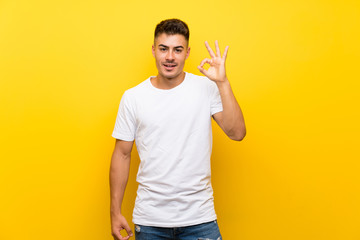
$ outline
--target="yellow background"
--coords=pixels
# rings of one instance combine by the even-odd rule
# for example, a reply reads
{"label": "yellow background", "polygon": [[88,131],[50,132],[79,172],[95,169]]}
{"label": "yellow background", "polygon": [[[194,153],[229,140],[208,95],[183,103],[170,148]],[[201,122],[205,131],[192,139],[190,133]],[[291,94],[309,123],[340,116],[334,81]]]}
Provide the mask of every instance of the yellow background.
{"label": "yellow background", "polygon": [[[191,53],[185,67],[186,71],[200,74],[196,67],[207,54],[203,42],[207,40],[212,43],[218,39],[222,48],[230,46],[227,62],[227,70],[233,89],[245,116],[247,135],[242,142],[232,142],[214,124],[214,145],[212,162],[216,209],[223,239],[260,240],[360,240],[360,179],[359,128],[360,1],[310,0],[281,1],[277,0],[211,1],[79,1],[1,0],[0,5],[0,188],[0,240],[77,239],[112,239],[110,232],[108,171],[115,140],[111,137],[119,102],[124,91],[157,73],[151,50],[155,25],[165,18],[179,17],[189,24]],[[130,178],[123,207],[124,213],[130,223],[136,187],[135,176],[139,160],[134,149]]]}

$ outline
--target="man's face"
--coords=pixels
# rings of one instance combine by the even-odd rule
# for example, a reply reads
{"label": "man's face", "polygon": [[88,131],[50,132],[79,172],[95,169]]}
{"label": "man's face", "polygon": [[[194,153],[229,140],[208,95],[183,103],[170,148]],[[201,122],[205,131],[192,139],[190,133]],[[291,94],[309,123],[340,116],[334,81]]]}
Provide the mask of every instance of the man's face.
{"label": "man's face", "polygon": [[166,33],[162,33],[156,38],[153,46],[152,47],[152,53],[155,58],[158,71],[159,75],[167,79],[172,79],[178,77],[183,71],[185,60],[189,57],[190,49],[186,40],[184,36],[179,34],[171,35],[167,35]]}

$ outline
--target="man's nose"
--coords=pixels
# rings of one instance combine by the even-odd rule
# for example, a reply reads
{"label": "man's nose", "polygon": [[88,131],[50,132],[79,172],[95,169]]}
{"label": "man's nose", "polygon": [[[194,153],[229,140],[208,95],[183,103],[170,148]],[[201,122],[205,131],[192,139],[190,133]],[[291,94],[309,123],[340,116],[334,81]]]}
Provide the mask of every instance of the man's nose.
{"label": "man's nose", "polygon": [[174,60],[174,52],[171,50],[169,50],[166,55],[166,60]]}

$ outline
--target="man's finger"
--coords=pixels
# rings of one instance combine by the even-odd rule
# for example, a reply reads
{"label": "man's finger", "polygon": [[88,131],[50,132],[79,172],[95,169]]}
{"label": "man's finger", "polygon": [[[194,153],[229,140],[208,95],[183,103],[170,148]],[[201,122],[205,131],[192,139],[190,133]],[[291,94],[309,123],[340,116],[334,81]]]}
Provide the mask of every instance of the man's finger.
{"label": "man's finger", "polygon": [[207,41],[205,41],[205,45],[212,59],[213,58],[215,57],[215,55],[213,51],[209,45]]}
{"label": "man's finger", "polygon": [[216,39],[215,41],[216,55],[219,57],[221,57],[221,54],[218,42]]}
{"label": "man's finger", "polygon": [[223,57],[224,60],[226,60],[227,54],[229,47],[230,46],[226,46]]}
{"label": "man's finger", "polygon": [[123,237],[124,236],[120,236],[119,240],[128,240],[129,238],[129,236]]}
{"label": "man's finger", "polygon": [[115,240],[122,240],[123,239],[120,233],[120,231],[114,231],[112,234],[112,235],[114,239]]}
{"label": "man's finger", "polygon": [[201,67],[205,66],[203,65],[207,63],[210,64],[211,64],[212,61],[210,60],[212,59],[206,58],[205,59],[201,61],[200,66]]}
{"label": "man's finger", "polygon": [[118,239],[121,240],[127,240],[130,238],[129,234],[128,236],[122,236],[121,233],[118,233],[116,240]]}
{"label": "man's finger", "polygon": [[206,76],[207,74],[207,69],[206,71],[203,67],[199,66],[198,67],[199,71]]}
{"label": "man's finger", "polygon": [[122,227],[126,228],[125,229],[129,237],[133,236],[132,230],[131,229],[128,224],[124,224],[126,225]]}

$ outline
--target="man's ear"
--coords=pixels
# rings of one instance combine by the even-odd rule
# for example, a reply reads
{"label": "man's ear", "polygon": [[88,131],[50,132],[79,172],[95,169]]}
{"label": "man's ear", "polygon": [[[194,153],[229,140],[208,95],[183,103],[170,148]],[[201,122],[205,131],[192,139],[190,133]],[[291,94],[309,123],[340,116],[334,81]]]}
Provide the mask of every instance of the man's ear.
{"label": "man's ear", "polygon": [[155,58],[155,47],[156,46],[152,45],[152,53]]}
{"label": "man's ear", "polygon": [[189,57],[190,51],[190,47],[187,48],[186,59]]}

